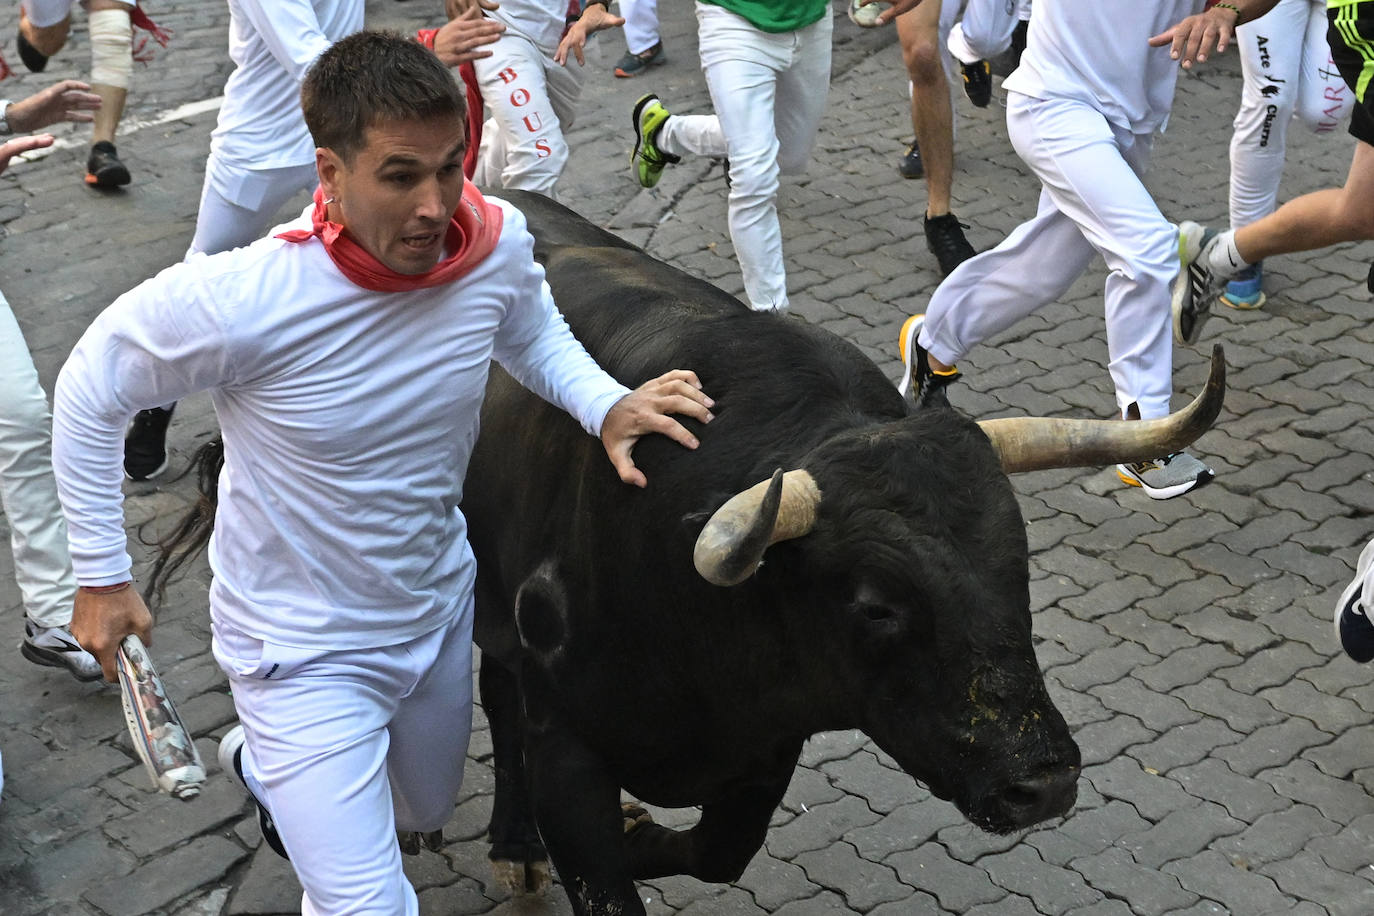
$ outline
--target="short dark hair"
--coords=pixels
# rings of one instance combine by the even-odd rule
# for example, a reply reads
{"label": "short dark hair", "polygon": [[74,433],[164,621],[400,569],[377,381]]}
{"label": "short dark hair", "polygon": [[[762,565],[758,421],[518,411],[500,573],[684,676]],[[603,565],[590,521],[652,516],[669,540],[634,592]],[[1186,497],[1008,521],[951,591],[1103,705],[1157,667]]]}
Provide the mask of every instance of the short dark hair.
{"label": "short dark hair", "polygon": [[452,116],[466,118],[466,94],[443,64],[430,50],[395,31],[364,31],[345,37],[326,50],[309,69],[300,92],[305,121],[316,146],[331,149],[348,162],[365,144],[365,131],[382,121],[423,120]]}

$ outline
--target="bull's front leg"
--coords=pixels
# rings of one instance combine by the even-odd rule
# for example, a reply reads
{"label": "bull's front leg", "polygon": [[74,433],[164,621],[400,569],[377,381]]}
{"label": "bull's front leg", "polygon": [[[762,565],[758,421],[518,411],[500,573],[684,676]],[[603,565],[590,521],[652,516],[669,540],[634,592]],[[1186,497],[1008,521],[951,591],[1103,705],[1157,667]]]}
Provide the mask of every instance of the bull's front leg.
{"label": "bull's front leg", "polygon": [[698,824],[687,830],[675,830],[654,824],[644,810],[627,808],[625,844],[632,877],[642,880],[683,873],[709,883],[732,883],[738,880],[764,841],[772,815],[783,797],[794,768],[790,765],[774,781],[743,789],[725,799],[704,806]]}
{"label": "bull's front leg", "polygon": [[634,885],[626,858],[624,829],[619,802],[620,788],[597,756],[577,738],[553,725],[531,728],[526,741],[526,758],[536,819],[551,858],[577,916],[644,916],[645,910]]}

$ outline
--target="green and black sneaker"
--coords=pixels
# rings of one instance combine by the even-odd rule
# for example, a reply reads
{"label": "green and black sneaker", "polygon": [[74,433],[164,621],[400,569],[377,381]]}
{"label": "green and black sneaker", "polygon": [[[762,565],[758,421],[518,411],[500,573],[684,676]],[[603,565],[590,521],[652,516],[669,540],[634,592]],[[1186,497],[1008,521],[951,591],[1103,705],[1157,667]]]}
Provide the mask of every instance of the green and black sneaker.
{"label": "green and black sneaker", "polygon": [[656,135],[664,123],[671,117],[671,113],[663,106],[655,93],[649,93],[638,99],[631,114],[636,133],[636,142],[631,155],[631,162],[639,182],[645,188],[652,188],[657,184],[666,165],[679,162],[681,157],[661,151],[655,143]]}

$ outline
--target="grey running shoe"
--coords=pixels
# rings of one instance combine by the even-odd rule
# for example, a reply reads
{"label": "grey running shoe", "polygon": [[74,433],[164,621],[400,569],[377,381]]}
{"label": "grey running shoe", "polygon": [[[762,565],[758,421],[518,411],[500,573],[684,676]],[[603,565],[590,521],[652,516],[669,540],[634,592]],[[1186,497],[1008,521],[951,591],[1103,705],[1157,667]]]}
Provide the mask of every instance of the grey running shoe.
{"label": "grey running shoe", "polygon": [[1179,271],[1171,285],[1171,308],[1175,341],[1180,344],[1193,344],[1199,339],[1202,327],[1210,316],[1211,305],[1223,288],[1227,278],[1217,277],[1208,267],[1205,253],[1219,232],[1190,221],[1179,223]]}
{"label": "grey running shoe", "polygon": [[639,53],[627,52],[617,63],[614,68],[614,75],[619,78],[632,78],[638,76],[650,67],[666,63],[666,57],[664,53],[662,41],[660,40],[647,50]]}
{"label": "grey running shoe", "polygon": [[1167,499],[1180,495],[1206,483],[1214,477],[1214,471],[1202,462],[1185,451],[1175,453],[1160,459],[1117,465],[1117,474],[1125,484],[1142,488],[1149,497],[1159,500]]}
{"label": "grey running shoe", "polygon": [[264,839],[273,850],[284,859],[289,859],[270,813],[251,790],[243,777],[242,754],[245,741],[244,731],[242,725],[235,725],[220,741],[217,751],[217,759],[224,773],[234,779],[255,803],[258,811],[260,828]]}
{"label": "grey running shoe", "polygon": [[35,664],[51,667],[64,668],[78,681],[87,682],[102,678],[102,670],[98,661],[79,645],[66,627],[41,627],[25,617],[25,636],[21,644],[21,655]]}
{"label": "grey running shoe", "polygon": [[1374,660],[1374,624],[1370,621],[1366,602],[1362,589],[1370,568],[1374,563],[1374,540],[1362,552],[1357,563],[1355,576],[1343,591],[1336,605],[1334,623],[1337,640],[1347,655],[1357,662],[1366,663]]}

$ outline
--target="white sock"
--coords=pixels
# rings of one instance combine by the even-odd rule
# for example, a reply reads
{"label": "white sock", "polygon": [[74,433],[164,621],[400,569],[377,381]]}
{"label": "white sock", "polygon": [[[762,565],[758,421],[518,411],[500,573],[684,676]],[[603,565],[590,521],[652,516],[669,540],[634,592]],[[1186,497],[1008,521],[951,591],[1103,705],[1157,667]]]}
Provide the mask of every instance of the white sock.
{"label": "white sock", "polygon": [[1216,275],[1229,278],[1235,275],[1250,264],[1241,257],[1236,245],[1234,230],[1226,230],[1215,237],[1202,253],[1206,266]]}

